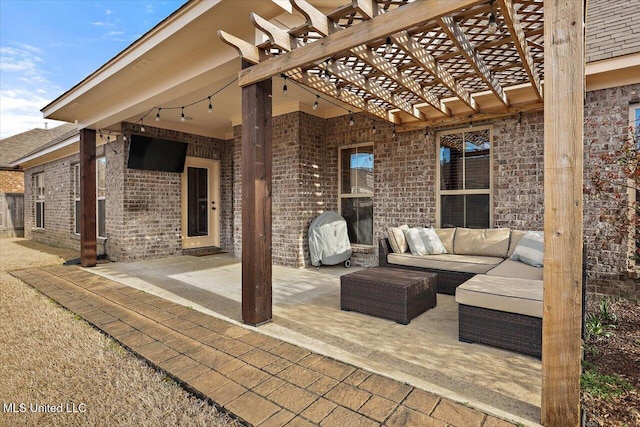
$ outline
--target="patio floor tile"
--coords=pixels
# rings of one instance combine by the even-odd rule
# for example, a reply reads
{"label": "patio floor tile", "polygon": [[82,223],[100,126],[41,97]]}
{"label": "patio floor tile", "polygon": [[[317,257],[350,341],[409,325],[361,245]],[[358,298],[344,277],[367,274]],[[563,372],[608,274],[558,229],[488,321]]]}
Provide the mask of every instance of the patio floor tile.
{"label": "patio floor tile", "polygon": [[295,414],[285,409],[281,409],[281,410],[263,422],[257,427],[281,427],[287,424],[291,420],[295,417]]}
{"label": "patio floor tile", "polygon": [[285,359],[276,356],[276,360],[263,368],[265,371],[275,375],[276,374],[281,371],[292,365],[292,362],[289,361]]}
{"label": "patio floor tile", "polygon": [[358,410],[371,396],[371,394],[367,392],[341,382],[324,395],[326,398],[331,400],[339,405],[344,406],[353,410]]}
{"label": "patio floor tile", "polygon": [[336,404],[324,398],[320,398],[314,402],[307,408],[301,413],[301,415],[313,422],[318,424],[338,406]]}
{"label": "patio floor tile", "polygon": [[226,354],[218,350],[205,345],[201,345],[185,353],[185,354],[203,364],[213,369],[217,368],[224,364],[233,360],[233,357]]}
{"label": "patio floor tile", "polygon": [[208,394],[213,391],[217,389],[230,382],[230,380],[218,373],[212,370],[209,370],[201,375],[189,381],[189,385],[193,387],[199,391],[204,394]]}
{"label": "patio floor tile", "polygon": [[377,375],[372,375],[362,382],[358,387],[393,401],[399,403],[407,396],[412,389],[411,387],[396,381]]}
{"label": "patio floor tile", "polygon": [[323,427],[342,427],[346,426],[353,427],[376,427],[380,424],[361,415],[342,407],[338,407],[319,424]]}
{"label": "patio floor tile", "polygon": [[338,380],[341,381],[343,380],[356,370],[355,368],[344,363],[333,360],[325,357],[320,360],[311,366],[310,368],[318,372]]}
{"label": "patio floor tile", "polygon": [[440,402],[432,413],[432,417],[442,420],[451,425],[459,427],[470,427],[481,426],[485,416],[483,414],[465,406],[451,402],[447,400],[441,400]]}
{"label": "patio floor tile", "polygon": [[278,357],[258,348],[255,348],[240,356],[239,358],[244,361],[256,367],[261,369],[279,359]]}
{"label": "patio floor tile", "polygon": [[508,422],[491,416],[487,416],[487,417],[482,425],[482,427],[513,427],[513,424]]}
{"label": "patio floor tile", "polygon": [[139,348],[138,352],[145,358],[149,360],[153,363],[157,365],[174,357],[178,355],[176,351],[167,346],[163,343],[159,341],[155,341]]}
{"label": "patio floor tile", "polygon": [[298,417],[293,418],[290,422],[286,424],[286,427],[314,427],[315,425],[310,422],[302,417],[298,416]]}
{"label": "patio floor tile", "polygon": [[440,398],[434,394],[418,389],[414,389],[405,400],[402,404],[410,408],[422,412],[426,414],[431,414],[433,410],[439,402]]}
{"label": "patio floor tile", "polygon": [[361,369],[357,369],[353,372],[347,377],[344,380],[345,383],[355,386],[358,386],[370,376],[371,374]]}
{"label": "patio floor tile", "polygon": [[400,406],[385,423],[385,426],[394,427],[419,426],[424,427],[447,427],[447,425],[444,421],[433,418],[421,412],[415,411],[403,406]]}
{"label": "patio floor tile", "polygon": [[285,381],[279,378],[272,376],[265,381],[260,384],[251,390],[265,397],[272,393],[280,387],[285,384]]}
{"label": "patio floor tile", "polygon": [[332,378],[326,376],[322,376],[322,377],[308,387],[307,386],[307,390],[319,395],[323,395],[336,386],[339,382]]}
{"label": "patio floor tile", "polygon": [[318,398],[316,396],[305,390],[291,384],[285,382],[283,385],[267,396],[268,399],[289,410],[294,413],[298,414],[306,408]]}
{"label": "patio floor tile", "polygon": [[293,365],[288,368],[284,370],[277,374],[277,376],[289,382],[302,388],[308,388],[312,384],[322,377],[322,375],[314,371],[305,368],[298,365]]}
{"label": "patio floor tile", "polygon": [[247,391],[244,387],[232,381],[230,381],[221,386],[208,392],[208,396],[215,402],[220,405],[224,406],[233,400]]}
{"label": "patio floor tile", "polygon": [[250,391],[248,391],[226,405],[226,409],[253,425],[258,425],[260,424],[276,413],[280,411],[280,408],[276,405],[262,397]]}
{"label": "patio floor tile", "polygon": [[250,365],[245,364],[238,369],[237,369],[226,374],[227,377],[233,380],[247,388],[251,389],[271,377],[269,374],[254,367]]}
{"label": "patio floor tile", "polygon": [[358,412],[378,422],[384,422],[398,406],[396,402],[374,395],[360,408]]}
{"label": "patio floor tile", "polygon": [[310,353],[309,351],[293,345],[288,343],[282,343],[276,347],[269,350],[272,353],[290,361],[295,363],[302,359]]}

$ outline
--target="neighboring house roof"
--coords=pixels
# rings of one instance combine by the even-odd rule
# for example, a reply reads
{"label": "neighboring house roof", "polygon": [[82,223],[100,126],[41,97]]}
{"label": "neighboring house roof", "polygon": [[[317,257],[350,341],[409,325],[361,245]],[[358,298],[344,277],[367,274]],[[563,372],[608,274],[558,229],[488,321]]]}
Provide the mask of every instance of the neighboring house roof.
{"label": "neighboring house roof", "polygon": [[40,150],[45,145],[51,144],[53,140],[56,140],[75,130],[77,133],[76,125],[72,123],[67,123],[51,129],[41,129],[37,128],[12,136],[6,138],[0,139],[0,167],[7,167],[15,160],[26,155]]}
{"label": "neighboring house roof", "polygon": [[640,2],[636,0],[590,0],[587,5],[586,59],[587,63],[613,58],[640,52]]}

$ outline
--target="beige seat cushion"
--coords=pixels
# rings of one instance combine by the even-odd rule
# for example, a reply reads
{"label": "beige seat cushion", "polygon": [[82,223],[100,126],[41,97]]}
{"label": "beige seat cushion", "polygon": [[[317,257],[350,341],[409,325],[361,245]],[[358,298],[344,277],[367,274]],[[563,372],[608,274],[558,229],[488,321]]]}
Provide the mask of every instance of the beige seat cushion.
{"label": "beige seat cushion", "polygon": [[499,276],[533,280],[543,280],[543,269],[532,266],[521,262],[509,259],[508,258],[494,268],[488,271],[486,274],[492,276]]}
{"label": "beige seat cushion", "polygon": [[535,317],[542,318],[543,304],[542,306],[543,284],[542,280],[531,280],[497,276],[477,275],[456,288],[455,301],[460,304]]}
{"label": "beige seat cushion", "polygon": [[479,229],[457,228],[455,233],[454,244],[454,253],[464,255],[474,255],[506,258],[509,246],[510,228]]}
{"label": "beige seat cushion", "polygon": [[454,239],[456,228],[434,228],[444,246],[448,254],[453,254]]}
{"label": "beige seat cushion", "polygon": [[417,256],[411,255],[410,253],[400,254],[393,253],[387,256],[387,262],[392,264],[451,271],[479,274],[483,274],[490,270],[504,260],[498,257],[467,256],[448,254]]}

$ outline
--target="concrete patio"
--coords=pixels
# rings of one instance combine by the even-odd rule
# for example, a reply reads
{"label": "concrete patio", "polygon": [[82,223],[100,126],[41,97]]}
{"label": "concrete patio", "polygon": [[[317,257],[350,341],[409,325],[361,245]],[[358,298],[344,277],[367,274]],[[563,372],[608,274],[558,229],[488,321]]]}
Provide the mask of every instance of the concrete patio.
{"label": "concrete patio", "polygon": [[[537,359],[481,345],[461,343],[457,339],[457,305],[452,296],[439,294],[437,307],[419,316],[406,325],[357,313],[340,311],[339,275],[357,271],[340,266],[315,269],[296,269],[273,266],[273,322],[256,328],[246,328],[407,384],[503,418],[530,425],[538,422],[540,416],[541,364]],[[231,256],[223,254],[203,257],[186,256],[128,263],[101,264],[87,271],[240,326],[245,327],[241,322],[241,263]]]}

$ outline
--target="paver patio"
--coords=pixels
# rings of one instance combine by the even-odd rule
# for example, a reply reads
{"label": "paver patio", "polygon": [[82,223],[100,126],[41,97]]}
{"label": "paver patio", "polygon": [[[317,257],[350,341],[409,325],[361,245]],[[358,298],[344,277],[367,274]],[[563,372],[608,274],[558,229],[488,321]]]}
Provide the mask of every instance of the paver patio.
{"label": "paver patio", "polygon": [[249,424],[259,426],[297,426],[310,425],[333,426],[420,425],[473,427],[508,426],[512,424],[468,407],[437,396],[428,392],[323,356],[283,341],[188,308],[75,267],[49,267],[16,271],[11,273],[86,320],[159,369],[165,371],[190,390],[207,398]]}

